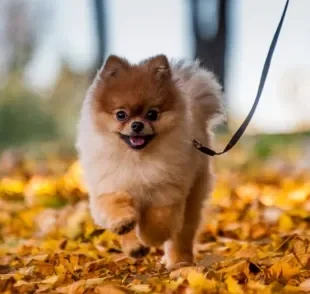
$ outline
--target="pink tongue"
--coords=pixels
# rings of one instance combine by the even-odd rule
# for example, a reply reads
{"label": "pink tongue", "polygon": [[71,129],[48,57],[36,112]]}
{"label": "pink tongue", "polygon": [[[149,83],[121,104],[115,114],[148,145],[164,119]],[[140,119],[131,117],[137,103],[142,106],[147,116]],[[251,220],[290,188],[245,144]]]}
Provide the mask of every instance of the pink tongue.
{"label": "pink tongue", "polygon": [[142,137],[130,137],[130,141],[132,145],[139,146],[143,145],[145,143],[145,139]]}

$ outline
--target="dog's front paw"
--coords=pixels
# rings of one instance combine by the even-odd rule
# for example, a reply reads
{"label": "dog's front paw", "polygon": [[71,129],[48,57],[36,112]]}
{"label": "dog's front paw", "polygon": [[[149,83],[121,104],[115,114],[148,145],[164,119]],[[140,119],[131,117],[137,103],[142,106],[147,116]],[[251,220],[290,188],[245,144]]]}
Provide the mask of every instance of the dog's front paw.
{"label": "dog's front paw", "polygon": [[191,252],[182,252],[182,253],[175,249],[175,247],[170,247],[166,246],[165,251],[164,257],[165,265],[166,269],[171,270],[175,270],[184,267],[192,266],[195,264],[193,256]]}
{"label": "dog's front paw", "polygon": [[105,228],[106,228],[119,235],[122,235],[127,233],[134,229],[137,221],[137,213],[135,208],[133,199],[128,193],[124,192],[115,192],[111,193],[103,194],[96,198],[93,207],[93,215],[95,220],[99,225],[103,224]]}
{"label": "dog's front paw", "polygon": [[193,262],[189,262],[185,261],[183,262],[179,262],[175,263],[171,262],[166,262],[165,267],[166,265],[166,269],[171,271],[172,270],[176,270],[181,268],[186,267],[194,266],[196,264]]}

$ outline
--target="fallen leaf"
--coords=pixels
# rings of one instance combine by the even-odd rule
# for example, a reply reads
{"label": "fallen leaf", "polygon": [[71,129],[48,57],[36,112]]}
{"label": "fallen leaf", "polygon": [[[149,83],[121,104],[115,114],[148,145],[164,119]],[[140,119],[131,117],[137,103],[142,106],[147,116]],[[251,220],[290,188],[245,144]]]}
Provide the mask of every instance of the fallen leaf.
{"label": "fallen leaf", "polygon": [[148,293],[152,290],[151,289],[150,285],[144,284],[139,284],[135,285],[132,285],[130,288],[131,290],[142,293]]}
{"label": "fallen leaf", "polygon": [[56,289],[58,293],[71,294],[81,294],[83,293],[85,289],[86,281],[84,280],[80,280],[73,283],[63,287],[59,287]]}
{"label": "fallen leaf", "polygon": [[273,277],[277,278],[281,277],[287,279],[287,280],[296,275],[300,273],[300,269],[298,267],[294,267],[290,266],[287,262],[276,262],[269,270],[269,271]]}
{"label": "fallen leaf", "polygon": [[197,290],[212,290],[216,289],[217,282],[214,280],[207,279],[203,273],[192,270],[188,274],[187,279],[191,287]]}
{"label": "fallen leaf", "polygon": [[45,279],[39,282],[41,283],[50,284],[54,284],[58,281],[59,277],[55,275],[54,276],[48,277]]}
{"label": "fallen leaf", "polygon": [[94,279],[90,279],[86,280],[86,286],[95,285],[99,285],[103,283],[106,279],[107,278],[92,278]]}
{"label": "fallen leaf", "polygon": [[310,278],[305,280],[299,285],[299,286],[302,291],[307,291],[307,292],[309,291],[310,293]]}
{"label": "fallen leaf", "polygon": [[227,286],[227,290],[228,288],[229,293],[240,293],[240,294],[244,293],[243,289],[242,288],[235,279],[230,276],[229,275],[225,281],[225,282]]}
{"label": "fallen leaf", "polygon": [[282,214],[279,219],[279,229],[283,231],[289,231],[294,227],[294,223],[289,215],[285,214]]}
{"label": "fallen leaf", "polygon": [[194,272],[202,272],[203,268],[201,267],[195,267],[190,266],[188,267],[183,267],[175,270],[171,272],[169,276],[171,280],[172,279],[176,279],[180,277],[184,278],[185,280],[188,277],[189,273]]}
{"label": "fallen leaf", "polygon": [[94,292],[96,294],[124,294],[128,293],[124,288],[111,284],[108,284],[104,285],[95,287]]}
{"label": "fallen leaf", "polygon": [[[206,218],[200,229],[194,251],[197,266],[182,268],[169,273],[159,262],[164,248],[151,248],[150,254],[144,258],[137,260],[130,258],[121,250],[119,237],[108,230],[94,224],[88,206],[88,195],[83,183],[80,165],[76,162],[55,158],[46,160],[43,167],[35,167],[42,164],[26,158],[19,170],[3,171],[0,167],[0,292],[5,294],[42,293],[102,294],[145,293],[185,294],[208,293],[260,293],[265,294],[310,292],[309,272],[310,266],[310,234],[308,229],[310,216],[310,170],[297,170],[293,163],[299,155],[279,167],[268,160],[274,160],[272,156],[265,161],[256,160],[250,150],[244,149],[240,145],[231,151],[233,156],[220,158],[215,191],[203,211]],[[289,155],[286,150],[282,155]]]}

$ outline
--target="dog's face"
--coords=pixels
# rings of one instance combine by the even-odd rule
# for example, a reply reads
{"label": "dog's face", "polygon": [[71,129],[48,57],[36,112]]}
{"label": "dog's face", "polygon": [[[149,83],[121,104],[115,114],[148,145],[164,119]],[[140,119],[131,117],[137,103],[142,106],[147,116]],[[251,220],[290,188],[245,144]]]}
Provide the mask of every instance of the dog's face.
{"label": "dog's face", "polygon": [[182,112],[182,103],[175,85],[172,79],[168,61],[164,54],[144,61],[137,65],[131,65],[124,59],[114,56],[110,56],[99,73],[94,89],[93,109],[95,116],[95,123],[99,130],[104,134],[113,134],[128,145],[131,149],[142,149],[162,134],[172,131],[178,124],[178,120]]}

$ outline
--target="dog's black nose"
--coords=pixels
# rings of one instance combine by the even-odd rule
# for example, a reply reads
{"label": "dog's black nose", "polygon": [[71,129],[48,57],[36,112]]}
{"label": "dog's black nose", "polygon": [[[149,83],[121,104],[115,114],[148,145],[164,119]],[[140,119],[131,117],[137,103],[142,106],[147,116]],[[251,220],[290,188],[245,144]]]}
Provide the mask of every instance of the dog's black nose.
{"label": "dog's black nose", "polygon": [[142,131],[144,127],[144,124],[142,122],[138,121],[134,121],[131,125],[132,131],[137,132],[137,133]]}

